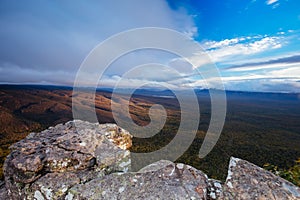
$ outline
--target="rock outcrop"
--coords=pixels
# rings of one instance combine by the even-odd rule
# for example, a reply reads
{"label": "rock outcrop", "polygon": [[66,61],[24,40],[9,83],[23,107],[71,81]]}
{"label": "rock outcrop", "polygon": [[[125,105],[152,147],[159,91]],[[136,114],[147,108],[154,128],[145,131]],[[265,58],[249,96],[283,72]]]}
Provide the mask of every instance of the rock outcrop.
{"label": "rock outcrop", "polygon": [[147,167],[141,171],[134,173],[113,173],[102,178],[98,178],[84,184],[79,184],[71,188],[68,193],[67,199],[88,199],[92,200],[101,199],[165,199],[163,198],[172,199],[205,199],[207,195],[207,176],[202,172],[190,166],[182,164],[175,164],[169,161],[159,161],[149,168]]}
{"label": "rock outcrop", "polygon": [[76,127],[74,122],[70,122],[52,127],[39,133],[31,133],[25,139],[18,142],[10,147],[11,151],[5,162],[4,166],[5,186],[11,199],[61,199],[72,186],[89,181],[98,177],[102,177],[108,174],[119,171],[126,172],[130,170],[130,153],[127,149],[132,145],[131,135],[126,131],[113,124],[106,124],[102,125],[79,121],[76,121]]}
{"label": "rock outcrop", "polygon": [[6,159],[4,167],[5,183],[0,183],[0,199],[35,199],[39,200],[54,199],[64,199],[68,200],[83,199],[262,199],[300,199],[300,189],[287,181],[248,162],[237,158],[231,158],[226,182],[210,179],[201,171],[185,164],[162,160],[147,166],[136,172],[131,172],[131,162],[129,149],[132,144],[131,140],[132,136],[125,130],[113,124],[96,124],[80,121],[64,123],[38,133],[32,133],[24,139],[11,146],[11,153]]}
{"label": "rock outcrop", "polygon": [[224,185],[224,196],[228,199],[253,199],[266,200],[289,199],[300,199],[300,188],[285,180],[277,176],[272,173],[265,170],[247,161],[236,158],[231,158],[229,166],[228,175],[226,181]]}

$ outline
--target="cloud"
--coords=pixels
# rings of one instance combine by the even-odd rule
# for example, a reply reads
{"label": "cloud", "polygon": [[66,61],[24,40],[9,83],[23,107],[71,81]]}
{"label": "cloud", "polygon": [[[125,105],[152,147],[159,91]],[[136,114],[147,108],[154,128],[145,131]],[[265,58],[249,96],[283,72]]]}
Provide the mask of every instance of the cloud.
{"label": "cloud", "polygon": [[[291,63],[283,66],[278,66],[277,68],[273,68],[268,70],[260,70],[254,73],[247,72],[242,74],[237,74],[229,76],[222,77],[222,78],[227,89],[234,90],[234,88],[240,87],[244,88],[249,91],[256,91],[279,92],[300,92],[300,63]],[[270,65],[275,65],[274,63]]]}
{"label": "cloud", "polygon": [[236,44],[240,41],[242,41],[246,38],[235,38],[231,39],[227,39],[220,41],[208,41],[202,44],[202,47],[207,50],[209,50],[221,48],[229,46]]}
{"label": "cloud", "polygon": [[266,3],[268,5],[274,4],[275,3],[279,1],[277,0],[267,0]]}
{"label": "cloud", "polygon": [[227,68],[228,70],[235,71],[245,71],[262,69],[271,68],[285,67],[292,66],[295,64],[300,64],[300,55],[293,55],[295,56],[284,57],[271,60],[269,60],[261,62],[247,63],[240,65],[235,65]]}
{"label": "cloud", "polygon": [[[176,30],[192,38],[199,38],[194,16],[189,14],[188,10],[181,8],[171,8],[167,0],[156,0],[148,1],[132,0],[128,1],[108,0],[83,2],[79,0],[53,1],[47,1],[39,2],[31,0],[24,2],[13,0],[1,0],[0,5],[0,29],[0,82],[11,83],[36,83],[68,85],[72,85],[77,71],[85,56],[99,43],[112,35],[125,30],[147,26],[168,28]],[[101,80],[104,85],[113,86],[122,79],[122,85],[128,87],[146,83],[153,85],[165,84],[171,87],[199,87],[214,88],[217,84],[218,79],[203,80],[197,76],[198,67],[204,67],[215,63],[220,70],[227,88],[236,89],[253,87],[260,91],[264,89],[270,90],[271,86],[276,87],[276,83],[283,87],[284,83],[289,90],[293,87],[297,90],[299,85],[299,52],[298,47],[289,46],[292,42],[299,43],[299,31],[279,30],[278,35],[254,35],[241,37],[229,38],[219,41],[207,40],[200,42],[206,54],[200,51],[188,58],[194,66],[175,56],[160,52],[148,51],[142,52],[136,51],[121,57],[111,64]],[[150,70],[138,71],[125,78],[121,76],[135,67],[147,63],[158,63],[166,65],[179,70],[180,74],[154,67]],[[275,7],[279,5],[279,0],[268,0],[265,4]],[[89,85],[90,76],[97,78],[97,74],[87,74],[85,84]],[[293,38],[288,36],[290,34],[298,36]]]}
{"label": "cloud", "polygon": [[[205,42],[206,48],[214,61],[217,61],[217,66],[219,66],[222,77],[222,80],[227,90],[238,90],[255,91],[278,92],[300,92],[300,56],[299,52],[291,52],[278,55],[271,53],[272,57],[260,56],[279,48],[275,46],[280,40],[283,45],[286,38],[275,36],[277,37],[260,37],[253,38],[253,37],[240,40],[239,38],[225,40],[220,42],[214,41]],[[218,87],[219,82],[217,77],[212,77],[206,80],[198,80],[186,83],[185,86],[193,87],[222,89]],[[203,61],[201,55],[194,58],[199,60],[199,70],[208,63]],[[233,65],[229,63],[241,63]],[[229,53],[224,55],[223,52]]]}
{"label": "cloud", "polygon": [[243,37],[231,39],[227,39],[220,41],[212,41],[204,42],[202,45],[205,50],[212,52],[224,52],[230,50],[230,53],[234,53],[247,54],[251,54],[260,52],[265,50],[269,48],[275,49],[276,48],[280,48],[281,46],[281,42],[283,38],[278,36],[264,36],[257,35],[259,36],[247,37],[248,38]]}
{"label": "cloud", "polygon": [[45,70],[41,71],[36,69],[32,69],[21,67],[11,63],[1,63],[0,66],[0,79],[2,83],[7,83],[28,84],[34,84],[67,85],[73,85],[72,81],[75,77],[75,73],[73,73],[67,71],[62,70],[64,69],[54,71],[52,70]]}
{"label": "cloud", "polygon": [[203,55],[203,51],[198,54],[196,52],[195,55],[189,59],[193,60],[197,65],[196,67],[200,67],[207,64],[212,62],[219,63],[232,62],[236,62],[239,60],[247,60],[247,57],[253,56],[263,52],[267,52],[275,49],[279,49],[285,44],[284,37],[280,36],[261,36],[257,35],[259,36],[245,37],[235,38],[231,39],[227,39],[220,41],[205,41],[200,43],[200,44],[211,59],[210,60],[206,59],[207,55]]}
{"label": "cloud", "polygon": [[[69,0],[61,2],[53,1],[38,2],[31,0],[24,2],[3,0],[0,3],[1,10],[0,15],[0,26],[2,27],[0,33],[0,63],[9,63],[15,66],[19,66],[20,70],[13,71],[6,69],[9,65],[2,65],[0,66],[6,74],[1,77],[11,77],[10,82],[18,82],[25,79],[32,82],[38,82],[44,74],[50,73],[54,75],[46,78],[46,80],[63,84],[69,78],[68,82],[74,81],[73,76],[67,77],[55,72],[63,71],[71,74],[77,71],[80,65],[89,52],[97,45],[104,40],[112,35],[129,29],[143,27],[161,27],[173,29],[192,37],[197,34],[197,28],[194,23],[193,17],[183,8],[175,10],[171,8],[165,0],[142,1],[138,0],[123,1],[113,0],[94,1],[84,2],[77,0],[73,1]],[[142,63],[146,61],[151,60],[154,56],[150,54],[141,56],[139,54],[127,59],[129,64],[123,64],[118,66],[116,72],[121,71],[126,71],[130,63],[134,63],[129,60],[142,60],[136,63]],[[158,59],[165,60],[164,56],[157,55]],[[16,73],[20,77],[25,77],[17,80]],[[29,71],[35,72],[30,75]],[[1,83],[5,79],[0,79]]]}
{"label": "cloud", "polygon": [[[177,82],[161,81],[154,80],[148,79],[143,79],[135,77],[130,77],[112,76],[108,76],[104,75],[101,79],[99,83],[100,86],[101,84],[101,87],[114,87],[118,86],[118,88],[132,88],[139,87],[158,88],[162,88],[177,89],[181,88],[182,82],[182,81]],[[94,83],[90,83],[91,86]]]}
{"label": "cloud", "polygon": [[[280,92],[289,93],[291,92],[296,93],[300,93],[300,77],[292,77],[287,74],[283,74],[282,73],[280,77],[276,77],[277,73],[266,75],[252,74],[241,76],[234,76],[222,77],[223,84],[226,90],[239,90],[255,92]],[[185,84],[186,87],[206,88],[207,89],[213,88],[214,89],[223,89],[218,87],[219,83],[217,79],[212,79],[210,80],[199,80]],[[277,72],[280,73],[282,72]]]}
{"label": "cloud", "polygon": [[295,66],[285,68],[283,69],[273,70],[269,72],[268,71],[269,76],[276,78],[280,78],[285,79],[289,78],[292,79],[299,79],[300,81],[300,63],[297,64],[299,65],[293,65]]}
{"label": "cloud", "polygon": [[230,68],[226,69],[226,71],[235,72],[245,72],[261,70],[266,70],[273,69],[284,68],[289,67],[298,66],[300,63],[280,63],[276,64],[271,64],[259,65],[255,65],[247,67],[242,67]]}
{"label": "cloud", "polygon": [[271,6],[273,10],[274,9],[276,8],[280,5],[279,0],[267,0],[266,3],[266,4]]}

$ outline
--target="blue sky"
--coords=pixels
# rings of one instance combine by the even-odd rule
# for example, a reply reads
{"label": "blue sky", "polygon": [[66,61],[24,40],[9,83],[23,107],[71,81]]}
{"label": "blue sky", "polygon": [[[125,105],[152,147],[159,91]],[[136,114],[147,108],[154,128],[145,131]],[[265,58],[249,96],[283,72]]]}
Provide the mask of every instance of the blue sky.
{"label": "blue sky", "polygon": [[[192,0],[175,1],[177,0],[158,0],[146,1],[132,0],[72,1],[68,0],[60,1],[33,1],[1,0],[0,5],[0,83],[72,85],[80,65],[89,52],[98,44],[112,35],[133,28],[150,27],[161,27],[173,29],[183,33],[202,46],[219,69],[226,89],[231,90],[281,92],[300,92],[300,2],[296,0],[226,0],[222,1]],[[190,59],[199,60],[199,65],[192,67],[169,54],[164,52],[147,50],[142,52],[134,52],[116,61],[102,78],[103,86],[114,86],[115,82],[121,79],[123,74],[133,66],[145,63],[154,62],[170,65],[180,65],[186,68],[186,73],[181,74],[189,80],[175,81],[167,73],[163,74],[157,69],[152,70],[142,79],[138,77],[127,81],[127,86],[131,87],[147,79],[153,83],[166,82],[179,88],[191,87],[202,88],[214,88],[213,79],[207,84],[200,78],[196,76],[187,77],[191,72],[202,66],[200,57],[196,55]]]}

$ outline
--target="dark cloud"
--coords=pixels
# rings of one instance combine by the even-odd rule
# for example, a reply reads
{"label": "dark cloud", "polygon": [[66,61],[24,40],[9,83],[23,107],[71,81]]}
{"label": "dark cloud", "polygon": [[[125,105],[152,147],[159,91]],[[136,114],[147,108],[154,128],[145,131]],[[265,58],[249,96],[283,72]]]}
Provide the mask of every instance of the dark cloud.
{"label": "dark cloud", "polygon": [[248,63],[240,65],[236,65],[226,68],[229,69],[233,69],[247,67],[255,67],[264,65],[279,64],[283,64],[296,63],[300,63],[300,55],[293,55],[295,56],[285,57],[271,60],[260,62],[258,62]]}
{"label": "dark cloud", "polygon": [[[22,82],[38,82],[42,80],[49,82],[65,84],[66,80],[72,83],[71,77],[73,77],[83,60],[94,47],[107,38],[122,31],[134,28],[147,27],[161,27],[173,29],[182,32],[188,32],[194,28],[193,18],[183,11],[178,11],[171,9],[165,0],[142,1],[138,0],[122,1],[117,0],[85,1],[78,0],[50,1],[40,1],[30,0],[26,1],[10,0],[1,0],[0,5],[0,69],[1,77],[0,82],[10,81],[11,83]],[[121,71],[119,66],[112,74]],[[140,59],[136,55],[134,59]]]}

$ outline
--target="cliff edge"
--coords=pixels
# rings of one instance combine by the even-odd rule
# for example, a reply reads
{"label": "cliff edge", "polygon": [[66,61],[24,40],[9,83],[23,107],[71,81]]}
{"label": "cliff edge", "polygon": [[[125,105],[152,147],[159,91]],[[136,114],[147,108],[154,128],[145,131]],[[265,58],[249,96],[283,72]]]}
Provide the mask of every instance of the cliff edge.
{"label": "cliff edge", "polygon": [[300,189],[289,182],[247,161],[232,157],[229,165],[228,176],[225,183],[217,180],[210,179],[201,171],[185,164],[162,160],[147,166],[137,172],[131,172],[131,162],[129,149],[132,144],[132,136],[125,130],[114,124],[100,124],[81,121],[72,121],[49,128],[39,133],[31,133],[25,139],[18,142],[10,147],[11,151],[6,160],[4,166],[5,183],[0,184],[0,199],[35,199],[39,200],[54,199],[64,199],[68,200],[85,199],[205,199],[300,199]]}

